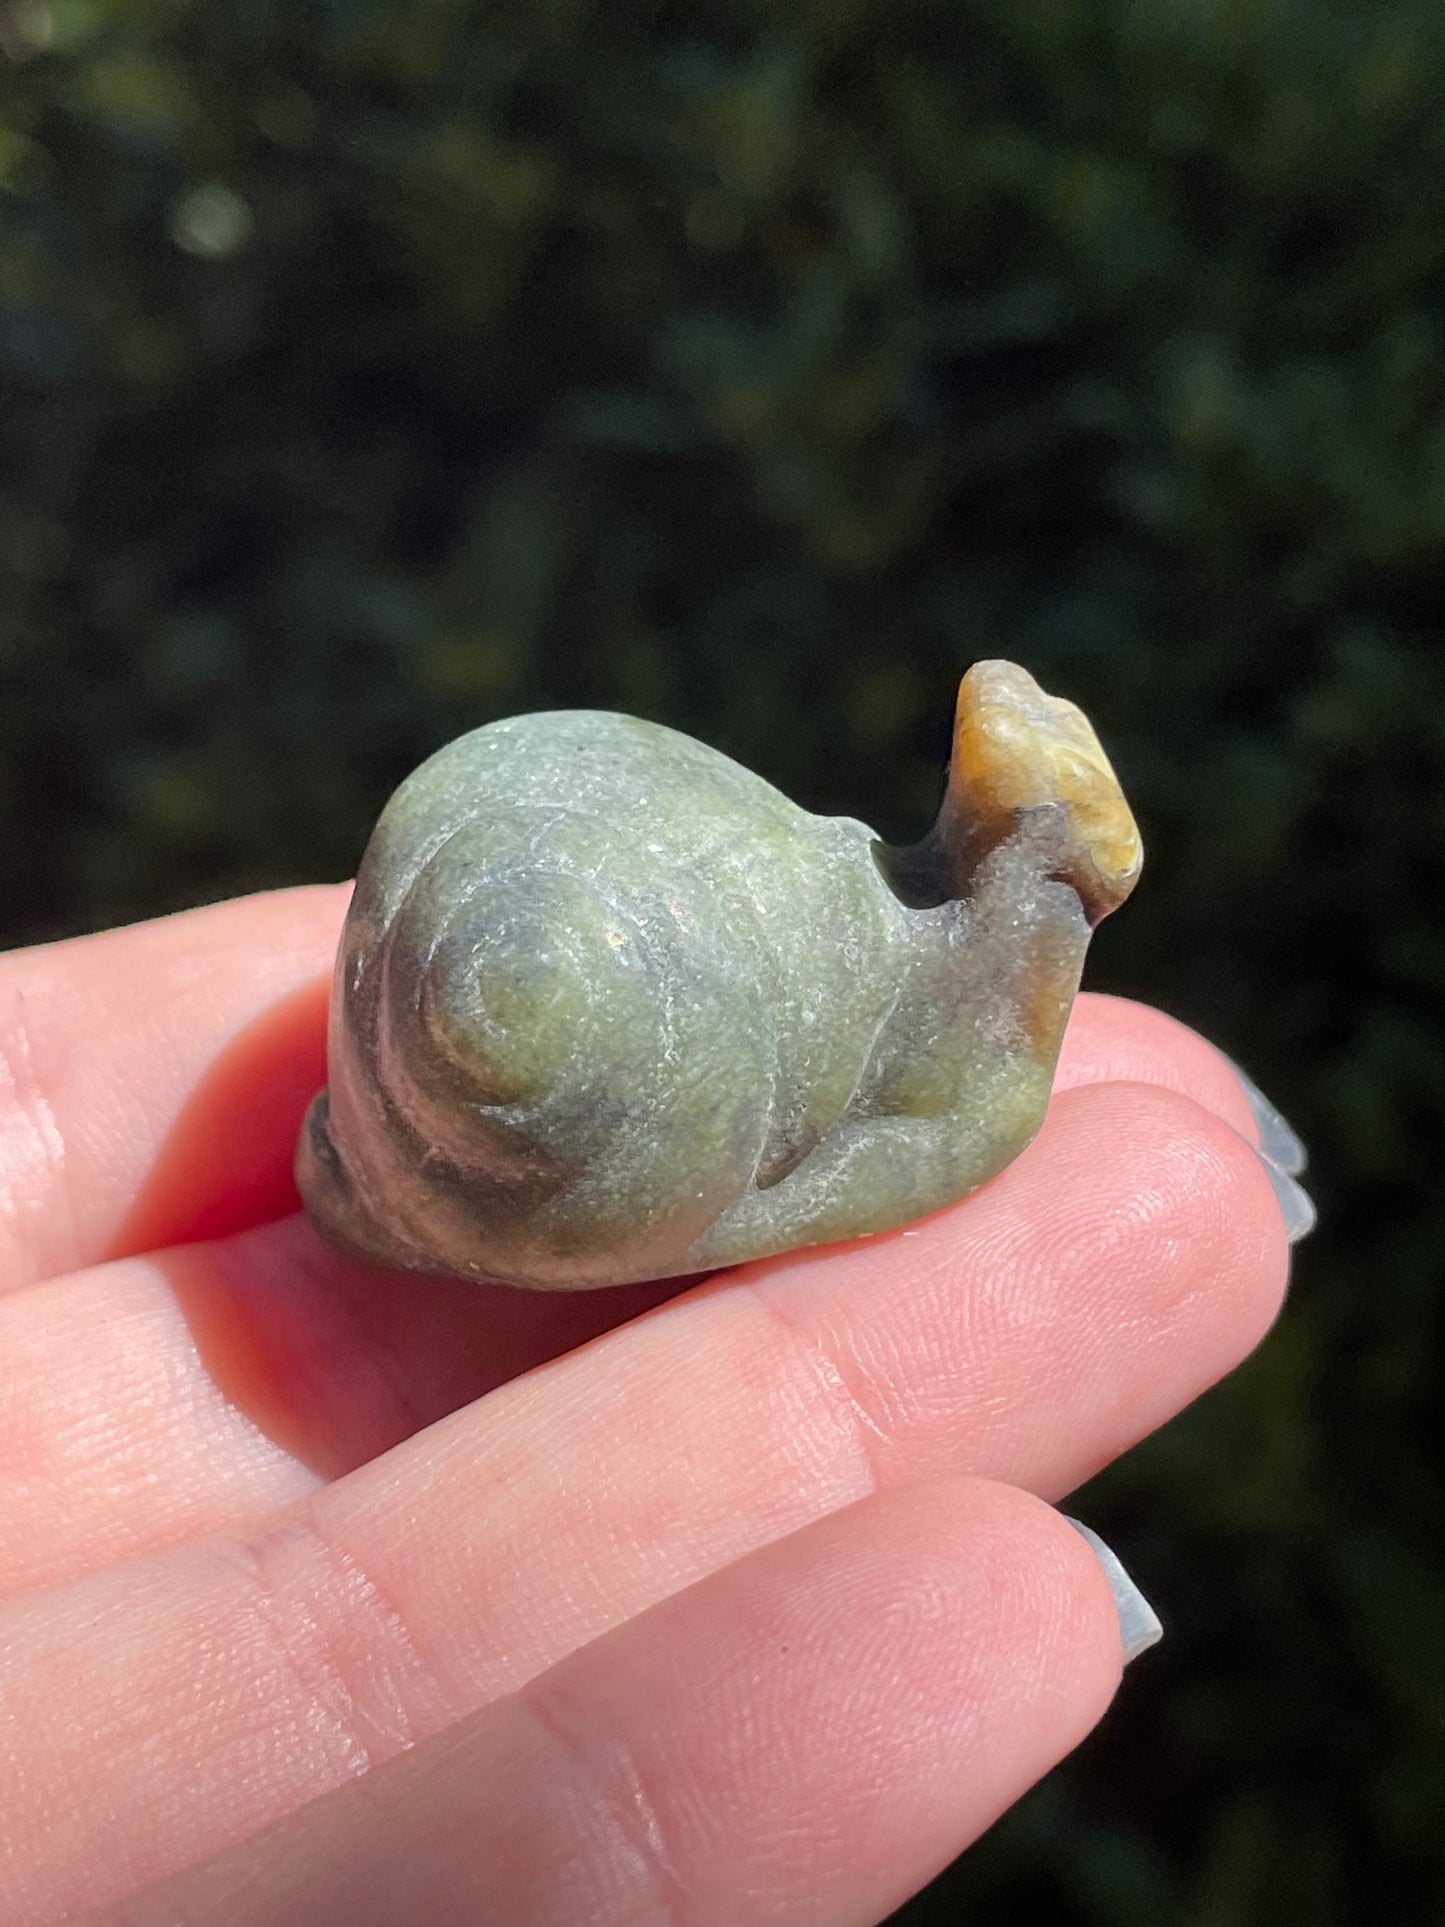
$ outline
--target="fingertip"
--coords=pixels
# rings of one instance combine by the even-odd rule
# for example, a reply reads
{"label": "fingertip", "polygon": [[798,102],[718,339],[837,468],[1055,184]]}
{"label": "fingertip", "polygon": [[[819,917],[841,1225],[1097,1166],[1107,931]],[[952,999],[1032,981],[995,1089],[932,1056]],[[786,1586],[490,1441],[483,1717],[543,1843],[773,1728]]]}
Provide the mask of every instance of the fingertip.
{"label": "fingertip", "polygon": [[1035,1142],[1044,1157],[1053,1149],[1075,1168],[1092,1160],[1117,1216],[1152,1225],[1156,1247],[1178,1249],[1188,1260],[1181,1274],[1192,1281],[1191,1294],[1206,1290],[1215,1313],[1227,1302],[1236,1314],[1239,1337],[1251,1350],[1276,1317],[1289,1272],[1289,1237],[1275,1185],[1254,1144],[1211,1107],[1174,1088],[1149,1081],[1114,1081],[1076,1088],[1062,1096],[1056,1117]]}
{"label": "fingertip", "polygon": [[1002,1482],[976,1479],[955,1482],[973,1487],[972,1503],[989,1508],[1001,1556],[1018,1567],[1017,1584],[1044,1635],[1040,1645],[1046,1663],[1053,1662],[1062,1699],[1073,1704],[1079,1739],[1099,1721],[1115,1695],[1127,1656],[1116,1581],[1087,1530],[1036,1493]]}
{"label": "fingertip", "polygon": [[[967,1645],[944,1659],[940,1698],[956,1692],[968,1703],[1004,1706],[1061,1752],[1077,1743],[1100,1719],[1116,1692],[1125,1657],[1117,1592],[1110,1572],[1075,1524],[1042,1497],[999,1479],[948,1473],[877,1494],[806,1530],[819,1573],[828,1568],[823,1546],[832,1539],[846,1580],[846,1612],[855,1619],[870,1588],[857,1577],[871,1561],[879,1603],[897,1613],[900,1575],[910,1574],[932,1621],[945,1614],[967,1632]],[[907,1641],[915,1654],[922,1652],[923,1634]]]}
{"label": "fingertip", "polygon": [[[858,1896],[873,1886],[880,1914],[964,1845],[1093,1729],[1116,1693],[1122,1665],[1119,1613],[1101,1561],[1063,1516],[1027,1492],[982,1478],[945,1477],[878,1492],[765,1547],[649,1614],[599,1648],[581,1651],[538,1685],[553,1725],[578,1733],[585,1720],[610,1736],[633,1725],[632,1753],[649,1785],[666,1785],[691,1815],[705,1786],[714,1828],[728,1839],[725,1852],[700,1864],[693,1843],[664,1821],[663,1827],[703,1891],[747,1862],[758,1813],[789,1814],[789,1837],[813,1841],[805,1861],[807,1881]],[[715,1707],[748,1709],[749,1747],[717,1731]],[[805,1899],[801,1865],[787,1875],[793,1907]]]}
{"label": "fingertip", "polygon": [[1144,1083],[1183,1094],[1224,1120],[1252,1144],[1258,1143],[1258,1125],[1246,1091],[1231,1061],[1202,1035],[1160,1010],[1132,1000],[1096,993],[1082,993],[1076,1000],[1067,1027],[1054,1082],[1055,1094],[1086,1084],[1106,1082]]}
{"label": "fingertip", "polygon": [[1123,1666],[1162,1640],[1164,1626],[1146,1596],[1111,1546],[1094,1530],[1076,1518],[1069,1518],[1068,1522],[1090,1547],[1109,1585],[1117,1615]]}

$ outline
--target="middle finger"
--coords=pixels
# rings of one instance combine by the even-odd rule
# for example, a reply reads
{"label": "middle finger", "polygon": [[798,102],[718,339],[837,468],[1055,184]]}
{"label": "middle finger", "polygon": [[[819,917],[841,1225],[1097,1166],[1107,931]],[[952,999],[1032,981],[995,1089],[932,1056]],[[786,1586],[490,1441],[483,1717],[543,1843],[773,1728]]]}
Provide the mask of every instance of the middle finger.
{"label": "middle finger", "polygon": [[[0,1594],[70,1579],[99,1565],[213,1530],[242,1531],[328,1478],[351,1470],[447,1413],[677,1292],[677,1281],[584,1294],[531,1294],[369,1270],[338,1257],[293,1218],[240,1236],[77,1272],[0,1300]],[[1129,1079],[1179,1091],[1244,1131],[1253,1128],[1242,1087],[1227,1061],[1199,1037],[1161,1013],[1124,1000],[1085,994],[1075,1005],[1058,1071],[1057,1093],[1088,1083]],[[908,1267],[934,1249],[912,1229],[863,1246],[871,1263]],[[830,1291],[836,1251],[801,1254],[811,1286]],[[953,1236],[967,1236],[967,1208],[938,1220]]]}
{"label": "middle finger", "polygon": [[[982,1474],[1056,1497],[1198,1393],[1252,1347],[1274,1314],[1288,1266],[1284,1228],[1265,1169],[1238,1133],[1187,1099],[1154,1087],[1114,1084],[1065,1092],[1036,1144],[976,1198],[899,1237],[772,1261],[701,1287],[443,1421],[242,1540],[182,1545],[0,1610],[0,1644],[16,1658],[0,1717],[0,1838],[26,1843],[18,1874],[28,1891],[65,1892],[67,1868],[146,1840],[148,1878],[222,1845],[527,1680],[613,1625],[748,1552],[877,1489],[941,1472]],[[55,1826],[56,1811],[82,1815],[83,1840]],[[26,1734],[27,1770],[6,1749]]]}

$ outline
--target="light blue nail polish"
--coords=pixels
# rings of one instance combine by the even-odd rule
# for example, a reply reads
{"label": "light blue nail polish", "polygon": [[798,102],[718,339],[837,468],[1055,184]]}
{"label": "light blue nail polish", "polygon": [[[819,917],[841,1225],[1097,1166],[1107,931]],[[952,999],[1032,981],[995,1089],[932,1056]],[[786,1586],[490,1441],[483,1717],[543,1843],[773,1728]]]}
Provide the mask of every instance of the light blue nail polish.
{"label": "light blue nail polish", "polygon": [[1147,1600],[1111,1548],[1090,1528],[1068,1515],[1063,1515],[1090,1545],[1105,1573],[1113,1593],[1119,1622],[1123,1661],[1126,1666],[1138,1655],[1159,1642],[1163,1636],[1163,1626]]}
{"label": "light blue nail polish", "polygon": [[1288,1123],[1241,1068],[1232,1064],[1255,1119],[1259,1135],[1259,1148],[1263,1156],[1284,1173],[1294,1176],[1305,1170],[1308,1160],[1307,1152],[1301,1140]]}
{"label": "light blue nail polish", "polygon": [[1308,1235],[1315,1227],[1317,1220],[1316,1208],[1310,1196],[1289,1172],[1276,1164],[1261,1151],[1258,1155],[1274,1190],[1284,1219],[1289,1242],[1293,1245]]}

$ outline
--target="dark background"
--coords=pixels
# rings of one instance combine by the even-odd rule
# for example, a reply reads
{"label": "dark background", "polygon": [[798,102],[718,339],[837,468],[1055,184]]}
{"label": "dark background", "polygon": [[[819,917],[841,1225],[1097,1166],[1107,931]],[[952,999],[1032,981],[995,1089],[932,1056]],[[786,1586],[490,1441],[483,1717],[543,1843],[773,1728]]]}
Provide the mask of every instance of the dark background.
{"label": "dark background", "polygon": [[1445,1080],[1441,613],[1445,566],[1445,8],[1316,0],[485,0],[0,1],[0,939],[58,935],[266,884],[348,874],[385,793],[423,754],[466,727],[526,707],[597,703],[662,717],[741,757],[807,803],[917,835],[936,800],[955,679],[975,655],[1010,654],[1093,715],[1140,815],[1151,857],[1139,895],[1099,938],[1090,981],[1159,1002],[1240,1056],[1308,1137],[1322,1218],[1283,1321],[1255,1361],[1084,1497],[1172,1621],[1099,1735],[902,1919],[1139,1927],[1445,1920],[1445,1518],[1438,1441]]}

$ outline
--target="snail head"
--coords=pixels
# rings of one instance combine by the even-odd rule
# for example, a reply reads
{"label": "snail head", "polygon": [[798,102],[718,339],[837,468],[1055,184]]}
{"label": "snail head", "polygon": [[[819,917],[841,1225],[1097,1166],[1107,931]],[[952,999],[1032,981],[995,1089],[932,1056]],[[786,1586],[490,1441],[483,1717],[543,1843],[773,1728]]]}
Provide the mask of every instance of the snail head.
{"label": "snail head", "polygon": [[1025,669],[1000,659],[973,664],[962,680],[957,698],[950,767],[940,827],[971,866],[1018,829],[1033,824],[1056,849],[1055,875],[1076,890],[1090,925],[1097,924],[1129,896],[1142,866],[1142,840],[1116,776],[1089,721],[1074,703],[1047,695]]}

